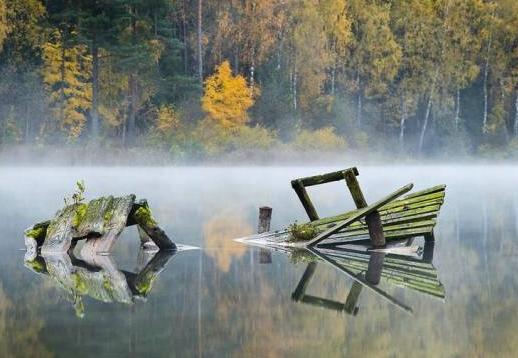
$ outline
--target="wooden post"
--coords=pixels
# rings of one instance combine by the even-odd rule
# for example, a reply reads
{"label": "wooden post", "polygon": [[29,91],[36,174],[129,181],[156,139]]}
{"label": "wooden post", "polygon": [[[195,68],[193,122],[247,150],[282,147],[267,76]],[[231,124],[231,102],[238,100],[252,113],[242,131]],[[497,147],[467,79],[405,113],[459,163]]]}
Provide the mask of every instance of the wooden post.
{"label": "wooden post", "polygon": [[264,206],[259,208],[259,213],[258,230],[258,234],[261,234],[270,231],[270,225],[272,212],[272,208]]}
{"label": "wooden post", "polygon": [[368,267],[365,276],[366,281],[374,285],[378,285],[380,281],[383,268],[383,263],[385,254],[382,252],[372,252],[370,255]]}
{"label": "wooden post", "polygon": [[[379,212],[376,210],[366,216],[366,221],[368,228],[371,241],[373,247],[383,247],[386,243],[384,235]],[[359,183],[356,178],[358,171],[354,168],[343,171],[344,178],[355,203],[358,209],[366,207],[367,203],[361,190]]]}
{"label": "wooden post", "polygon": [[432,263],[433,259],[434,250],[434,246],[435,242],[433,241],[425,241],[424,246],[422,258],[423,261],[430,263]]}
{"label": "wooden post", "polygon": [[[259,208],[258,230],[258,234],[261,234],[270,231],[270,227],[272,212],[272,208],[265,206]],[[259,251],[259,264],[271,264],[272,260],[271,251],[261,248]]]}
{"label": "wooden post", "polygon": [[304,186],[301,180],[298,179],[291,182],[292,187],[295,191],[299,198],[310,220],[313,221],[320,219],[314,207]]}

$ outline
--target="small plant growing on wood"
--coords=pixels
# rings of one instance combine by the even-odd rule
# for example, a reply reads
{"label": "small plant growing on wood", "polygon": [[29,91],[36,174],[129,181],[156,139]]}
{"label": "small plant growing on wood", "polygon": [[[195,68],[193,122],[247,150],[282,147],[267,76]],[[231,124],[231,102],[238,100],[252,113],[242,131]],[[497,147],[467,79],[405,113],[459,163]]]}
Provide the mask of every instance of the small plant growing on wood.
{"label": "small plant growing on wood", "polygon": [[84,194],[86,189],[85,186],[84,180],[81,180],[76,182],[76,191],[72,194],[71,198],[64,197],[64,201],[66,206],[73,204],[76,205],[81,204],[84,200],[85,199]]}
{"label": "small plant growing on wood", "polygon": [[312,239],[317,236],[321,232],[318,228],[308,223],[302,224],[298,224],[296,222],[287,227],[291,235],[289,241],[295,242],[300,241],[307,241]]}

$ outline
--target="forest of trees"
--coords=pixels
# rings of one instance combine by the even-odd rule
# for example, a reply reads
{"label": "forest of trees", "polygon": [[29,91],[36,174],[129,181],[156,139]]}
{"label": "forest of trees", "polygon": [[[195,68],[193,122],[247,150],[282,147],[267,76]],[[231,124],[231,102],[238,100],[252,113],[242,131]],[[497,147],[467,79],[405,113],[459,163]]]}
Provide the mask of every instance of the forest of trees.
{"label": "forest of trees", "polygon": [[28,146],[82,146],[92,144],[109,148],[152,148],[174,158],[205,158],[235,151],[288,150],[294,151],[321,150],[389,153],[412,157],[464,155],[506,159],[518,157],[518,0],[89,0],[0,0],[0,147]]}

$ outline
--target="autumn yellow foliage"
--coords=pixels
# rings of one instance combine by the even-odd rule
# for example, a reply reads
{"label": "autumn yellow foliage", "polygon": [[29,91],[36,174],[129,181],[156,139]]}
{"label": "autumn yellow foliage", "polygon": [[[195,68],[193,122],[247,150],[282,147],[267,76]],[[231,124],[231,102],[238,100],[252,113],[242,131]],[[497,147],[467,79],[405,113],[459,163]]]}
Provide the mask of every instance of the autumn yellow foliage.
{"label": "autumn yellow foliage", "polygon": [[226,128],[231,128],[243,125],[247,122],[248,118],[247,111],[254,103],[254,94],[257,95],[256,85],[253,90],[248,86],[244,77],[240,75],[233,75],[228,61],[224,61],[216,69],[215,73],[206,79],[204,89],[204,94],[202,98],[202,107],[204,111],[208,113],[209,117],[217,122]]}
{"label": "autumn yellow foliage", "polygon": [[323,127],[325,128],[318,129],[314,131],[302,130],[295,136],[291,145],[295,149],[299,151],[337,151],[346,149],[347,144],[344,138],[336,134],[333,127]]}
{"label": "autumn yellow foliage", "polygon": [[53,110],[54,114],[59,120],[61,128],[66,131],[69,137],[74,138],[78,137],[84,129],[87,120],[86,114],[91,106],[92,96],[92,91],[91,80],[84,75],[91,72],[92,60],[88,54],[88,49],[83,45],[68,47],[64,44],[60,34],[57,30],[53,35],[52,41],[46,42],[43,46],[43,57],[44,63],[42,71],[44,81],[46,89],[49,93],[49,97],[50,105]]}

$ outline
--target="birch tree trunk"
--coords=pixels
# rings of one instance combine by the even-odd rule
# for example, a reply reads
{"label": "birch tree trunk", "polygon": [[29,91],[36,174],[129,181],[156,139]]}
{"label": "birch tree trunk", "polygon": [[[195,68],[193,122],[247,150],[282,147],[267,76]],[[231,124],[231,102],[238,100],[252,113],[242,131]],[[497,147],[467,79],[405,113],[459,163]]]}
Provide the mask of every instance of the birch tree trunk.
{"label": "birch tree trunk", "polygon": [[455,130],[458,131],[459,124],[460,120],[460,90],[461,89],[457,88],[456,95],[456,103],[455,120],[454,122],[455,126]]}
{"label": "birch tree trunk", "polygon": [[491,34],[488,42],[486,58],[484,70],[483,81],[483,87],[484,107],[483,114],[482,133],[486,135],[488,128],[487,128],[488,106],[488,88],[487,84],[488,80],[489,62],[490,51],[491,47],[492,39]]}
{"label": "birch tree trunk", "polygon": [[357,111],[356,115],[357,117],[357,124],[358,128],[361,128],[362,116],[362,94],[361,87],[359,70],[358,69],[357,76],[357,84],[358,88],[357,93]]}
{"label": "birch tree trunk", "polygon": [[514,125],[514,136],[517,137],[518,137],[518,87],[516,90],[515,107]]}
{"label": "birch tree trunk", "polygon": [[433,93],[433,87],[432,87],[428,101],[425,115],[423,124],[420,135],[419,142],[418,150],[418,154],[421,154],[424,142],[424,138],[428,124],[431,110]]}
{"label": "birch tree trunk", "polygon": [[200,82],[200,84],[203,84],[203,69],[202,48],[202,0],[198,0],[198,10],[197,29],[197,33],[198,65],[198,75]]}
{"label": "birch tree trunk", "polygon": [[184,70],[184,74],[188,74],[188,57],[187,38],[187,34],[186,15],[185,4],[185,0],[183,0],[182,3],[182,36],[183,44]]}
{"label": "birch tree trunk", "polygon": [[92,98],[91,121],[92,119],[91,135],[94,140],[98,139],[100,127],[98,110],[99,100],[99,50],[97,40],[97,34],[94,32],[93,36],[91,52],[92,58]]}
{"label": "birch tree trunk", "polygon": [[406,111],[406,105],[404,96],[403,93],[401,97],[401,101],[402,111],[400,121],[400,126],[399,143],[402,150],[404,147],[404,143],[405,127],[407,114]]}

